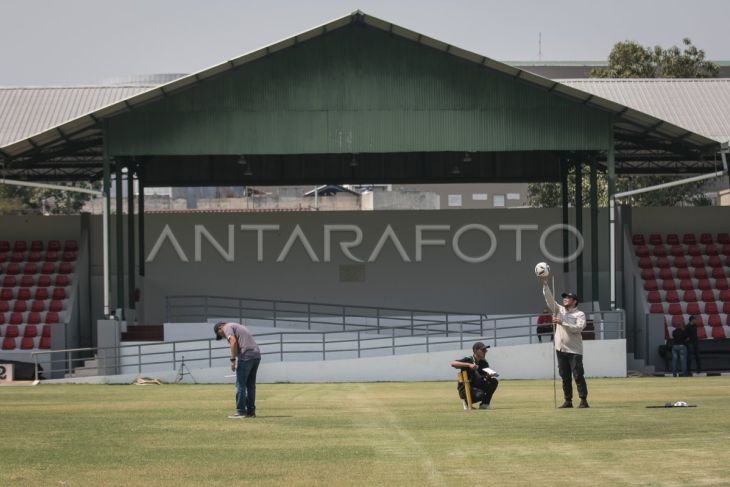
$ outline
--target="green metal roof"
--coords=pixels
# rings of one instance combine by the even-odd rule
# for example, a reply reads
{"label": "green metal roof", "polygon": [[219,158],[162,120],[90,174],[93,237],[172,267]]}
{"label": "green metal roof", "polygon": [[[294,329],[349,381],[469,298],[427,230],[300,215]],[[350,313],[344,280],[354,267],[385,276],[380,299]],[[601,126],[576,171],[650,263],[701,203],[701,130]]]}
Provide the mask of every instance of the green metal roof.
{"label": "green metal roof", "polygon": [[[7,161],[65,161],[87,154],[91,168],[99,158],[105,124],[110,128],[108,144],[113,154],[142,154],[150,150],[172,154],[201,154],[203,149],[219,155],[246,152],[255,154],[375,151],[484,150],[552,150],[605,148],[608,130],[598,133],[605,120],[613,119],[616,132],[640,142],[646,139],[668,149],[697,154],[716,149],[718,142],[639,111],[445,43],[358,11],[271,45],[109,105],[0,148],[0,154]],[[286,142],[260,130],[282,125],[284,134],[289,127],[281,111],[272,110],[283,101],[265,98],[270,87],[280,96],[287,80],[275,77],[298,73],[280,59],[297,62],[297,51],[305,51],[305,45],[317,40],[326,48],[325,38],[354,25],[367,27],[397,41],[391,44],[398,52],[388,52],[388,46],[379,45],[373,52],[380,53],[393,70],[389,84],[380,94],[369,91],[365,97],[350,96],[358,112],[358,119],[347,119],[353,106],[327,97],[327,93],[317,93],[316,100],[330,105],[326,115],[336,120],[323,120],[320,112],[298,122],[297,147],[286,147]],[[378,115],[382,95],[399,104],[414,124],[394,133],[398,119],[381,128],[379,124],[393,114]],[[369,76],[368,65],[350,62],[348,85],[357,90],[363,89]],[[397,82],[406,80],[410,85],[423,81],[419,88],[435,90],[424,108],[408,98],[409,86],[397,87]],[[515,105],[500,108],[502,117],[484,117],[494,107],[500,90],[507,90]],[[235,98],[216,100],[216,88],[223,88],[234,79],[247,85],[251,92],[230,90],[223,93]],[[437,68],[437,80],[408,78],[406,68],[419,68]],[[141,129],[130,122],[144,120],[136,112],[148,116],[145,128],[156,140],[132,140]],[[296,96],[298,87],[289,86],[291,96],[286,100],[306,112],[309,100]],[[337,125],[357,129],[358,138],[350,141],[338,137]],[[546,123],[557,120],[565,133],[556,140]],[[176,114],[186,113],[186,120],[161,115],[163,107],[176,109]],[[202,128],[195,136],[215,134],[212,141],[198,140],[194,148],[188,138]],[[449,91],[446,82],[475,92],[459,100],[464,91]],[[240,110],[246,95],[260,110]],[[374,139],[363,138],[362,123],[375,130]],[[163,123],[174,123],[182,132],[164,131]],[[206,119],[209,106],[218,106],[216,116]],[[361,79],[352,78],[354,70],[361,69]],[[307,124],[312,131],[309,140],[303,131]],[[402,56],[420,49],[422,55]],[[433,124],[435,112],[444,118]],[[399,67],[394,61],[400,58],[405,64]],[[450,128],[442,135],[436,128]],[[499,121],[517,125],[498,126]],[[236,134],[220,133],[236,129]],[[518,139],[510,140],[519,129]],[[273,78],[280,83],[269,86]],[[336,78],[337,73],[324,73]]]}

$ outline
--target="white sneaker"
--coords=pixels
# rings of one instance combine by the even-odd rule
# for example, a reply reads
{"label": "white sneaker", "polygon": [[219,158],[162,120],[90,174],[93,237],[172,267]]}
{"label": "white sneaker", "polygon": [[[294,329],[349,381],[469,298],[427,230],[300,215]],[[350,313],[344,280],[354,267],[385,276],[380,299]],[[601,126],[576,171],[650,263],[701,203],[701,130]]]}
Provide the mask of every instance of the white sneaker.
{"label": "white sneaker", "polygon": [[490,405],[488,404],[480,404],[479,409],[488,410],[492,409]]}
{"label": "white sneaker", "polygon": [[241,419],[246,418],[246,416],[245,414],[235,413],[237,414],[229,415],[228,418],[231,419]]}

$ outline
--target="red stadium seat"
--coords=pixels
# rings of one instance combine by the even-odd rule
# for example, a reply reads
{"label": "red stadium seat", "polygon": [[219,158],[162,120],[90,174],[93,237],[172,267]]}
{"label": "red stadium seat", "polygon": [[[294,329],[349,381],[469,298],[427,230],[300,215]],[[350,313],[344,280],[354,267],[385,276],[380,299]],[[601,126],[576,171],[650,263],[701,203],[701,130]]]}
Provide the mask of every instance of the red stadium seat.
{"label": "red stadium seat", "polygon": [[730,290],[721,290],[719,294],[719,300],[723,302],[730,302]]}
{"label": "red stadium seat", "polygon": [[48,250],[53,251],[60,251],[61,249],[61,244],[59,240],[50,240],[48,246]]}
{"label": "red stadium seat", "polygon": [[718,233],[717,238],[717,242],[720,244],[730,244],[730,234],[726,233]]}
{"label": "red stadium seat", "polygon": [[41,337],[50,337],[51,335],[51,326],[47,325],[44,325],[42,329]]}
{"label": "red stadium seat", "polygon": [[667,291],[665,301],[669,303],[678,303],[680,302],[678,294],[676,291]]}
{"label": "red stadium seat", "polygon": [[673,271],[672,268],[660,268],[659,276],[661,280],[668,279],[674,279]]}
{"label": "red stadium seat", "polygon": [[650,234],[649,239],[649,243],[653,245],[660,245],[664,242],[662,242],[662,238],[660,234]]}
{"label": "red stadium seat", "polygon": [[708,289],[706,290],[702,290],[701,295],[701,300],[704,302],[714,302],[715,300],[715,295],[713,291],[714,290]]}
{"label": "red stadium seat", "polygon": [[662,279],[662,284],[661,289],[667,291],[672,291],[677,289],[675,281],[672,279],[664,279],[663,281]]}
{"label": "red stadium seat", "polygon": [[641,269],[641,276],[643,280],[647,280],[651,279],[651,280],[655,279],[655,275],[653,269],[654,268],[650,269]]}
{"label": "red stadium seat", "polygon": [[1,301],[0,299],[0,313],[9,311],[9,305],[7,301]]}
{"label": "red stadium seat", "polygon": [[651,259],[647,257],[643,258],[639,258],[639,267],[642,268],[652,268],[653,266]]}
{"label": "red stadium seat", "polygon": [[691,278],[691,274],[688,268],[677,268],[677,278],[682,279],[689,279]]}
{"label": "red stadium seat", "polygon": [[23,252],[27,251],[28,247],[26,241],[15,241],[13,248],[14,253],[15,252]]}
{"label": "red stadium seat", "polygon": [[693,273],[694,278],[699,279],[707,279],[709,276],[705,268],[706,267],[695,267]]}
{"label": "red stadium seat", "polygon": [[0,263],[5,262],[8,260],[8,253],[4,251],[0,251]]}
{"label": "red stadium seat", "polygon": [[698,279],[698,288],[701,290],[712,290],[713,288],[709,280],[710,279]]}
{"label": "red stadium seat", "polygon": [[38,333],[37,332],[37,328],[35,325],[29,324],[25,324],[23,336],[26,337],[36,337]]}
{"label": "red stadium seat", "polygon": [[16,348],[16,342],[15,338],[12,338],[6,337],[3,339],[2,348],[4,350],[12,350]]}
{"label": "red stadium seat", "polygon": [[648,301],[651,303],[661,303],[661,296],[659,292],[657,291],[649,291],[648,296]]}
{"label": "red stadium seat", "polygon": [[69,285],[70,281],[68,275],[58,275],[55,280],[54,285],[60,287],[64,287]]}
{"label": "red stadium seat", "polygon": [[652,251],[652,255],[656,256],[657,257],[665,257],[668,255],[666,249],[663,245],[657,245],[653,247]]}
{"label": "red stadium seat", "polygon": [[51,347],[50,337],[41,337],[40,343],[39,344],[39,348],[42,349],[50,349]]}
{"label": "red stadium seat", "polygon": [[680,245],[672,245],[670,248],[670,255],[677,257],[684,256],[684,250],[682,246]]}
{"label": "red stadium seat", "polygon": [[721,279],[716,279],[715,281],[715,285],[716,289],[721,290],[726,290],[730,289],[730,283],[728,283],[727,279],[723,278]]}
{"label": "red stadium seat", "polygon": [[39,312],[30,312],[28,315],[27,321],[27,325],[35,325],[40,324],[41,320],[41,317]]}
{"label": "red stadium seat", "polygon": [[708,325],[712,327],[723,326],[721,318],[718,314],[711,314],[708,318]]}
{"label": "red stadium seat", "polygon": [[687,252],[690,256],[694,257],[701,256],[702,254],[699,246],[695,244],[689,244],[688,247]]}
{"label": "red stadium seat", "polygon": [[12,312],[10,315],[9,324],[14,325],[19,325],[23,323],[23,312]]}
{"label": "red stadium seat", "polygon": [[698,243],[697,242],[694,234],[689,233],[685,233],[683,236],[683,243],[689,245]]}
{"label": "red stadium seat", "polygon": [[724,327],[720,326],[721,327],[713,327],[711,328],[712,332],[712,338],[717,339],[722,339],[727,338],[725,334]]}
{"label": "red stadium seat", "polygon": [[35,283],[34,282],[34,276],[28,275],[23,275],[21,278],[20,282],[20,286],[28,288],[29,287],[33,287]]}
{"label": "red stadium seat", "polygon": [[645,280],[644,283],[644,289],[648,291],[654,291],[658,290],[657,282],[654,280]]}
{"label": "red stadium seat", "polygon": [[26,287],[22,287],[24,288],[19,288],[16,296],[16,300],[23,300],[23,301],[31,299],[31,290]]}
{"label": "red stadium seat", "polygon": [[36,289],[36,292],[34,298],[37,300],[44,300],[49,299],[49,295],[48,288],[44,287],[40,287]]}
{"label": "red stadium seat", "polygon": [[55,262],[59,260],[59,256],[57,251],[47,251],[45,255],[44,261],[47,262]]}
{"label": "red stadium seat", "polygon": [[671,326],[676,328],[678,326],[683,323],[685,323],[685,320],[683,315],[672,315],[671,318]]}
{"label": "red stadium seat", "polygon": [[44,246],[43,241],[37,240],[35,240],[31,242],[30,249],[32,251],[42,251]]}
{"label": "red stadium seat", "polygon": [[722,254],[726,256],[730,257],[730,244],[723,244],[721,251]]}
{"label": "red stadium seat", "polygon": [[635,247],[635,255],[638,257],[649,257],[650,253],[648,247],[644,245],[640,246]]}
{"label": "red stadium seat", "polygon": [[[13,310],[13,314],[18,313],[18,314],[23,313],[27,311],[27,305],[25,300],[16,300],[14,303]],[[21,320],[22,322],[22,317]]]}
{"label": "red stadium seat", "polygon": [[717,255],[710,255],[708,258],[707,264],[711,267],[715,268],[722,267],[722,262],[721,258]]}
{"label": "red stadium seat", "polygon": [[34,339],[30,337],[24,337],[21,339],[21,343],[20,348],[26,350],[35,348]]}
{"label": "red stadium seat", "polygon": [[693,303],[698,301],[697,295],[696,294],[694,290],[686,290],[683,294],[683,301],[690,303]]}
{"label": "red stadium seat", "polygon": [[643,234],[634,234],[632,237],[632,241],[634,245],[645,245],[645,240]]}
{"label": "red stadium seat", "polygon": [[7,301],[13,300],[14,296],[13,289],[9,288],[2,288],[0,291],[0,300]]}
{"label": "red stadium seat", "polygon": [[670,245],[677,245],[681,243],[677,234],[668,234],[666,238],[666,243]]}
{"label": "red stadium seat", "polygon": [[668,313],[671,315],[683,315],[683,311],[681,305],[678,303],[670,303],[668,307]]}
{"label": "red stadium seat", "polygon": [[49,305],[49,311],[55,312],[59,312],[63,310],[63,301],[61,300],[52,300]]}
{"label": "red stadium seat", "polygon": [[33,263],[40,262],[41,258],[40,252],[36,251],[31,251],[28,253],[27,262]]}
{"label": "red stadium seat", "polygon": [[70,251],[74,251],[78,250],[78,244],[76,240],[66,240],[64,246],[64,250]]}
{"label": "red stadium seat", "polygon": [[31,312],[41,312],[45,311],[45,302],[42,300],[33,300],[31,308]]}
{"label": "red stadium seat", "polygon": [[14,338],[19,336],[19,330],[17,324],[11,324],[6,326],[5,336],[8,337]]}
{"label": "red stadium seat", "polygon": [[710,233],[702,233],[700,236],[700,243],[705,244],[709,244],[713,243],[712,236]]}
{"label": "red stadium seat", "polygon": [[687,303],[686,310],[687,314],[694,315],[699,314],[700,312],[700,307],[698,303],[696,302],[689,302],[691,303]]}
{"label": "red stadium seat", "polygon": [[10,249],[10,245],[8,241],[2,240],[4,241],[0,241],[0,252],[8,252]]}
{"label": "red stadium seat", "polygon": [[0,313],[0,325],[4,324],[5,322],[5,318],[4,313]]}
{"label": "red stadium seat", "polygon": [[655,314],[664,314],[664,306],[660,303],[652,303],[650,306],[650,313]]}
{"label": "red stadium seat", "polygon": [[723,267],[715,267],[714,269],[713,267],[711,274],[710,274],[712,278],[719,279],[725,279],[726,275]]}
{"label": "red stadium seat", "polygon": [[705,244],[704,254],[707,255],[712,256],[716,256],[719,254],[719,250],[715,244],[707,244],[706,246]]}
{"label": "red stadium seat", "polygon": [[54,312],[47,312],[46,315],[45,320],[45,324],[53,324],[60,323],[59,317],[58,313]]}
{"label": "red stadium seat", "polygon": [[50,275],[39,275],[38,278],[37,286],[40,287],[50,287],[51,285],[51,280]]}
{"label": "red stadium seat", "polygon": [[694,286],[691,280],[689,279],[683,279],[681,280],[680,281],[680,289],[686,291],[690,291],[694,290]]}
{"label": "red stadium seat", "polygon": [[55,263],[49,262],[44,262],[42,265],[41,270],[41,274],[54,274],[56,270],[56,266]]}
{"label": "red stadium seat", "polygon": [[21,269],[20,265],[16,262],[11,262],[13,263],[9,263],[6,267],[5,273],[9,275],[17,275],[21,273]]}
{"label": "red stadium seat", "polygon": [[707,335],[704,326],[698,326],[697,329],[697,335],[698,339],[703,340],[707,338]]}
{"label": "red stadium seat", "polygon": [[670,267],[668,257],[657,257],[656,262],[656,266],[660,268],[666,268]]}
{"label": "red stadium seat", "polygon": [[76,259],[76,253],[72,251],[64,251],[62,257],[62,261],[67,262],[74,262]]}
{"label": "red stadium seat", "polygon": [[28,263],[23,266],[23,272],[21,272],[25,275],[32,275],[37,274],[38,270],[38,266],[34,263]]}
{"label": "red stadium seat", "polygon": [[15,252],[15,251],[11,253],[10,258],[10,262],[18,263],[21,262],[25,261],[25,253],[23,252]]}
{"label": "red stadium seat", "polygon": [[67,262],[61,262],[59,266],[59,271],[57,271],[61,274],[69,274],[73,272],[73,268],[71,263]]}
{"label": "red stadium seat", "polygon": [[57,300],[61,300],[66,298],[66,293],[64,288],[54,288],[53,291],[52,295],[52,299]]}
{"label": "red stadium seat", "polygon": [[718,307],[714,301],[710,302],[706,302],[704,305],[704,313],[707,314],[715,314],[719,313]]}

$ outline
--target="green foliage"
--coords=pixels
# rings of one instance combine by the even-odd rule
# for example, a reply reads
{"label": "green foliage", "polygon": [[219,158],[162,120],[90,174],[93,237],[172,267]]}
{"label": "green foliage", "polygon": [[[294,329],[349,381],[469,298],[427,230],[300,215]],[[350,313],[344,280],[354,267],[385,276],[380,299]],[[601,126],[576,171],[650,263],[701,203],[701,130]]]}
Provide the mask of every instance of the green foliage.
{"label": "green foliage", "polygon": [[[0,214],[77,214],[91,197],[89,194],[74,192],[17,186],[0,184]],[[75,183],[72,186],[97,189],[100,184]]]}
{"label": "green foliage", "polygon": [[604,68],[594,68],[589,75],[596,78],[704,78],[717,77],[719,73],[719,65],[705,59],[705,52],[693,45],[689,38],[683,38],[683,50],[676,46],[665,49],[659,46],[652,48],[641,45],[634,41],[623,41],[614,45],[608,57],[608,66]]}

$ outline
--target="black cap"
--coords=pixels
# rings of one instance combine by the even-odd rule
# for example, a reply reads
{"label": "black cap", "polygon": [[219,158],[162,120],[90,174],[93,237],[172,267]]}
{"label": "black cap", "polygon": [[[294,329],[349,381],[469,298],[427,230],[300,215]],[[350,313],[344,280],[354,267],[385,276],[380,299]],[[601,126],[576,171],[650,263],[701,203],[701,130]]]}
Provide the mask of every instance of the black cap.
{"label": "black cap", "polygon": [[691,322],[695,321],[696,318],[695,315],[690,315],[688,319],[689,322]]}
{"label": "black cap", "polygon": [[562,294],[563,299],[564,298],[568,297],[571,298],[577,302],[578,302],[578,298],[576,294],[573,292],[565,292],[563,293]]}
{"label": "black cap", "polygon": [[475,342],[473,345],[472,349],[473,351],[490,348],[490,346],[488,345],[486,345],[482,342]]}
{"label": "black cap", "polygon": [[218,330],[224,326],[225,324],[225,322],[219,322],[215,324],[213,328],[216,340],[219,340],[223,338],[219,335],[218,334]]}

